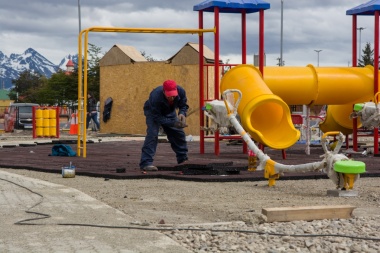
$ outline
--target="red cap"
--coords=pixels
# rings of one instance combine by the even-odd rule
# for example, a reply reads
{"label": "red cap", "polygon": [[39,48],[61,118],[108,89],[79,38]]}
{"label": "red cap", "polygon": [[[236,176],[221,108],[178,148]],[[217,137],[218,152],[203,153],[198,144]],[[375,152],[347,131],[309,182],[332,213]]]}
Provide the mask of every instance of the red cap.
{"label": "red cap", "polygon": [[178,95],[177,86],[176,82],[173,80],[166,80],[163,84],[163,89],[166,96],[169,97],[177,96]]}

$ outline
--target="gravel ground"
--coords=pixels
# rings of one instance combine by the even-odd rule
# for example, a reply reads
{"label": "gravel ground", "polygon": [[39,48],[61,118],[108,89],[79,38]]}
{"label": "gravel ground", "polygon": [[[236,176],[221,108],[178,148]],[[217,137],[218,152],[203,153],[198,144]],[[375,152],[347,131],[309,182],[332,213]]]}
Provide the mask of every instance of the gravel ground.
{"label": "gravel ground", "polygon": [[[167,235],[195,252],[379,252],[380,246],[380,186],[378,178],[362,178],[356,182],[354,188],[359,192],[359,196],[353,197],[327,197],[327,190],[335,189],[332,180],[310,180],[294,181],[278,180],[275,187],[268,187],[266,181],[258,182],[206,182],[208,183],[155,179],[133,180],[109,180],[80,176],[73,178],[64,178],[59,174],[44,173],[26,170],[4,169],[6,171],[75,188],[127,214],[137,221],[133,224],[159,228]],[[325,206],[330,205],[351,205],[356,207],[352,219],[317,220],[309,222],[304,221],[282,222],[267,223],[261,212],[262,208],[270,207]]]}
{"label": "gravel ground", "polygon": [[[156,227],[168,236],[195,252],[298,252],[380,252],[380,184],[378,178],[362,178],[355,182],[354,189],[360,193],[355,197],[335,197],[327,196],[327,190],[335,189],[334,183],[330,179],[310,180],[277,180],[275,187],[268,187],[267,181],[253,182],[195,182],[157,179],[131,180],[106,180],[102,178],[79,176],[72,178],[62,178],[61,174],[53,174],[26,170],[2,169],[9,172],[68,186],[79,190],[131,216],[135,221],[133,225]],[[343,219],[283,222],[268,223],[261,213],[262,209],[272,207],[327,206],[333,205],[351,205],[356,207],[352,219]],[[13,133],[11,142],[29,139]],[[125,139],[115,137],[109,141],[122,141]],[[2,138],[10,137],[3,134]]]}

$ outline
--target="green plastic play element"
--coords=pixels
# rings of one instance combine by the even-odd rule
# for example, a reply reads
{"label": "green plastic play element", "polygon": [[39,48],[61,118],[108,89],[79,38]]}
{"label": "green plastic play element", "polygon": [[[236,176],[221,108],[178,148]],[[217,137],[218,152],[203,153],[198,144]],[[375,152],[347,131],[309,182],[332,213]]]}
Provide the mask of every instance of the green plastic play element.
{"label": "green plastic play element", "polygon": [[337,172],[343,173],[358,174],[364,173],[366,171],[365,168],[365,163],[360,161],[344,160],[343,161],[339,161],[334,164],[334,170]]}
{"label": "green plastic play element", "polygon": [[364,105],[363,103],[357,103],[359,104],[355,104],[354,107],[354,111],[359,111],[363,109]]}
{"label": "green plastic play element", "polygon": [[212,109],[212,105],[208,104],[206,104],[205,109],[207,110],[211,110]]}

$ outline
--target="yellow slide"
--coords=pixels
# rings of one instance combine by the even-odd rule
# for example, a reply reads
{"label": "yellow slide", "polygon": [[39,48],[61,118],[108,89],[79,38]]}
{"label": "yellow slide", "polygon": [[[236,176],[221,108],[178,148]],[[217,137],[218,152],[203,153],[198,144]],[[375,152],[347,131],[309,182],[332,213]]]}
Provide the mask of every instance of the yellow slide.
{"label": "yellow slide", "polygon": [[371,100],[374,94],[373,81],[373,66],[368,66],[363,68],[355,67],[315,67],[311,65],[304,67],[264,67],[264,79],[259,70],[252,65],[240,65],[231,69],[223,76],[220,87],[221,92],[230,89],[239,89],[242,93],[242,98],[238,110],[243,127],[251,136],[255,140],[275,149],[286,149],[293,145],[299,140],[300,134],[293,126],[288,105],[328,105],[326,120],[319,126],[323,132],[334,131],[339,131],[346,135],[352,132],[352,121],[348,118],[353,109],[353,104]]}

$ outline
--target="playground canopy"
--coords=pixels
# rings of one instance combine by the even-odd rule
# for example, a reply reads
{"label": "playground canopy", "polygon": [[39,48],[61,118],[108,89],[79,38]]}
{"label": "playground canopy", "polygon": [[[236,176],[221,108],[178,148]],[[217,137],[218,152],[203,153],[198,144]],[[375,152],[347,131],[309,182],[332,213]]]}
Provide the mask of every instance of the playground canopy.
{"label": "playground canopy", "polygon": [[375,11],[379,11],[380,9],[380,0],[372,0],[368,2],[355,7],[350,9],[346,11],[346,15],[374,15]]}
{"label": "playground canopy", "polygon": [[197,11],[214,12],[214,7],[218,7],[220,13],[241,13],[243,9],[247,13],[253,13],[262,10],[270,9],[270,4],[264,1],[260,0],[207,0],[203,2],[194,6],[192,10]]}

